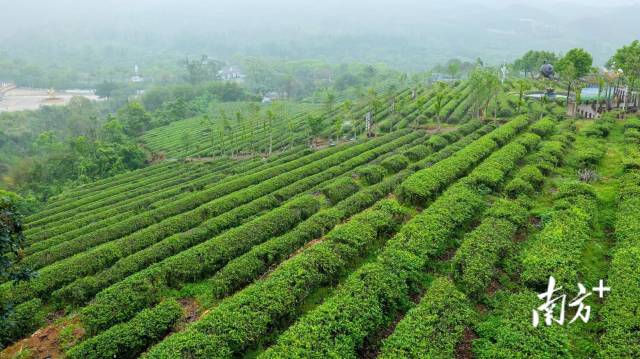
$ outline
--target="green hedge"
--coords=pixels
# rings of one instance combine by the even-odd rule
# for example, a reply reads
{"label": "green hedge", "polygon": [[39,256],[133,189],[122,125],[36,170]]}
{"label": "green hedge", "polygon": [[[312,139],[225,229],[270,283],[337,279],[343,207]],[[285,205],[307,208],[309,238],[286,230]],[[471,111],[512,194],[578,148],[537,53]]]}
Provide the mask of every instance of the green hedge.
{"label": "green hedge", "polygon": [[[167,238],[144,249],[120,260],[108,269],[98,274],[94,277],[84,277],[57,292],[54,292],[54,298],[73,299],[75,303],[80,304],[87,300],[98,291],[153,263],[193,246],[211,237],[225,229],[238,224],[244,219],[256,213],[277,207],[282,202],[306,190],[310,190],[314,187],[334,178],[363,163],[370,162],[382,154],[392,150],[397,146],[412,140],[416,135],[410,134],[361,154],[323,172],[310,176],[284,187],[269,195],[234,209],[222,215],[206,221],[200,226],[185,233],[181,233]],[[342,195],[348,195],[348,191],[341,191]],[[106,254],[112,255],[110,251]]]}
{"label": "green hedge", "polygon": [[423,205],[434,198],[435,195],[454,180],[464,174],[471,168],[491,153],[497,148],[507,142],[512,138],[521,130],[528,125],[529,120],[525,115],[512,120],[506,124],[470,144],[449,158],[434,165],[418,172],[409,177],[402,185],[397,193],[400,199],[404,202],[416,205]]}
{"label": "green hedge", "polygon": [[115,222],[112,217],[125,214],[129,216],[151,209],[156,208],[157,203],[168,198],[175,200],[192,192],[203,190],[206,185],[217,182],[227,176],[226,172],[217,172],[201,176],[193,180],[185,182],[179,182],[177,185],[159,189],[150,194],[119,201],[117,205],[86,212],[81,216],[72,217],[67,223],[60,222],[46,227],[35,235],[28,235],[29,246],[25,248],[25,254],[31,254],[48,248],[52,246],[77,237],[83,234],[95,231],[105,226],[122,221],[122,217]]}
{"label": "green hedge", "polygon": [[464,236],[462,244],[457,251],[452,261],[455,281],[461,284],[461,288],[468,294],[476,298],[481,297],[490,282],[494,277],[496,265],[505,253],[517,231],[525,222],[527,218],[527,209],[515,201],[502,200],[497,202],[478,227]]}
{"label": "green hedge", "polygon": [[[228,228],[228,223],[221,228],[219,221],[215,216],[238,207],[254,199],[279,189],[281,192],[272,196],[284,200],[305,189],[301,184],[314,185],[343,173],[358,165],[367,162],[405,142],[409,142],[418,135],[412,134],[403,137],[404,132],[400,132],[359,145],[351,147],[323,159],[317,163],[310,164],[245,189],[211,202],[193,211],[183,213],[129,236],[113,241],[47,267],[40,271],[39,276],[30,282],[19,285],[20,291],[10,291],[11,283],[6,283],[0,286],[0,296],[19,300],[33,295],[42,296],[77,278],[84,277],[112,264],[119,259],[145,248],[174,233],[181,232],[200,224],[197,228],[180,235],[186,238],[184,242],[190,246],[201,242],[222,229]],[[73,252],[92,244],[75,241],[72,245]],[[59,255],[69,255],[66,245]],[[258,202],[274,202],[266,197]],[[201,224],[202,218],[215,217]],[[323,173],[322,171],[333,167],[333,169]],[[264,209],[273,207],[268,205]],[[291,185],[297,181],[297,185]]]}
{"label": "green hedge", "polygon": [[409,307],[411,289],[417,282],[428,259],[442,252],[455,231],[481,211],[484,204],[483,197],[463,185],[455,185],[441,196],[429,207],[404,226],[398,234],[388,242],[377,261],[365,265],[351,274],[343,285],[338,288],[332,297],[300,319],[278,338],[277,344],[271,347],[267,353],[267,357],[297,357],[312,352],[319,357],[354,357],[356,351],[363,343],[368,334],[389,324],[393,318],[393,314]]}
{"label": "green hedge", "polygon": [[[376,261],[365,265],[350,275],[344,285],[340,286],[332,297],[300,319],[278,338],[278,343],[266,351],[263,357],[299,357],[311,352],[318,357],[357,357],[357,352],[369,335],[389,325],[397,312],[406,309],[410,300],[410,295],[418,285],[429,260],[441,254],[449,247],[456,232],[467,224],[484,209],[484,194],[469,186],[463,181],[450,187],[428,207],[403,227],[397,235],[389,241]],[[486,161],[498,165],[495,159],[502,158],[513,150],[508,145],[490,156]],[[470,176],[477,175],[480,169],[475,169]],[[426,338],[425,333],[420,333],[422,338]],[[513,167],[518,161],[511,161]]]}
{"label": "green hedge", "polygon": [[443,278],[436,278],[430,286],[418,306],[409,311],[396,327],[394,332],[384,341],[378,358],[384,359],[407,358],[452,358],[456,356],[456,349],[464,334],[465,328],[471,325],[475,318],[475,312],[464,294],[457,290],[450,280]]}
{"label": "green hedge", "polygon": [[360,186],[351,178],[343,177],[338,179],[332,183],[324,187],[321,191],[330,202],[330,203],[335,204],[348,197],[359,190]]}
{"label": "green hedge", "polygon": [[600,349],[598,353],[600,358],[635,358],[640,356],[640,344],[638,340],[638,328],[640,324],[640,320],[637,314],[640,310],[640,286],[637,281],[640,276],[640,172],[634,171],[627,174],[621,179],[615,223],[615,233],[617,244],[613,253],[608,279],[606,285],[611,287],[611,292],[607,293],[604,306],[602,310],[605,331],[600,342]]}
{"label": "green hedge", "polygon": [[514,294],[503,292],[497,292],[489,304],[489,315],[475,327],[475,331],[480,339],[474,340],[472,346],[474,357],[481,359],[545,358],[570,358],[568,331],[565,327],[558,325],[549,326],[543,325],[534,328],[531,321],[531,310],[541,304],[536,292],[530,291],[524,291]]}
{"label": "green hedge", "polygon": [[74,346],[66,353],[69,358],[76,359],[84,359],[135,358],[147,348],[162,338],[182,316],[182,307],[175,301],[169,300],[160,303],[153,308],[144,310],[128,322],[114,326],[97,336],[88,339]]}
{"label": "green hedge", "polygon": [[403,154],[397,154],[399,155],[394,155],[383,160],[380,164],[383,167],[390,173],[396,173],[402,170],[408,166],[411,161],[417,161],[415,160],[411,160]]}
{"label": "green hedge", "polygon": [[560,188],[555,197],[555,210],[552,214],[551,221],[546,225],[529,246],[522,251],[522,266],[521,279],[533,288],[542,288],[546,286],[549,276],[554,276],[559,285],[570,286],[575,283],[580,266],[583,246],[590,238],[592,231],[592,225],[595,219],[596,198],[592,188],[584,183],[571,182]]}
{"label": "green hedge", "polygon": [[241,351],[264,336],[280,320],[292,314],[292,308],[298,305],[315,289],[330,282],[357,258],[363,255],[366,249],[378,238],[389,236],[407,216],[407,211],[394,200],[384,200],[372,208],[356,215],[348,222],[335,228],[320,243],[308,248],[284,263],[264,279],[256,282],[230,298],[222,302],[185,331],[175,334],[154,347],[147,353],[146,358],[169,358],[190,357],[217,358],[228,357]]}
{"label": "green hedge", "polygon": [[241,226],[228,231],[221,235],[149,267],[129,277],[99,294],[90,305],[82,309],[82,319],[90,333],[95,333],[121,321],[128,319],[138,311],[155,303],[160,299],[158,295],[167,287],[177,287],[182,283],[195,280],[214,272],[232,259],[259,243],[276,235],[280,235],[319,210],[319,199],[309,195],[298,198],[281,207],[271,211]]}
{"label": "green hedge", "polygon": [[314,238],[319,238],[343,220],[364,210],[383,198],[395,188],[409,174],[405,172],[388,177],[376,185],[363,189],[339,203],[335,207],[324,210],[312,216],[290,232],[254,247],[247,253],[231,261],[207,281],[208,286],[216,298],[222,298],[232,293],[243,286],[251,283],[261,274],[267,271],[270,267],[287,259],[289,255]]}
{"label": "green hedge", "polygon": [[189,229],[209,216],[211,212],[220,213],[225,211],[216,212],[221,200],[228,200],[228,197],[220,198],[230,194],[237,201],[252,198],[245,195],[241,198],[237,198],[244,188],[270,179],[275,176],[282,175],[292,179],[289,175],[294,169],[307,168],[312,168],[311,164],[329,154],[340,152],[337,147],[325,150],[276,167],[266,169],[248,176],[240,176],[229,181],[224,181],[218,185],[185,197],[166,206],[142,213],[94,232],[81,236],[53,247],[45,252],[39,254],[40,261],[31,261],[30,265],[42,266],[83,251],[97,245],[132,234],[132,239],[137,241],[140,236],[147,237],[151,234],[175,233]]}
{"label": "green hedge", "polygon": [[0,321],[0,349],[6,345],[11,343],[32,333],[44,323],[44,318],[45,314],[41,307],[42,303],[40,299],[33,299],[31,300],[11,308],[12,309],[9,315]]}
{"label": "green hedge", "polygon": [[552,133],[555,130],[556,122],[553,118],[546,117],[530,127],[530,131],[542,137],[546,137]]}
{"label": "green hedge", "polygon": [[608,116],[604,116],[600,119],[593,120],[593,122],[583,128],[582,134],[588,137],[604,138],[608,136],[612,128],[615,123],[615,119]]}
{"label": "green hedge", "polygon": [[368,185],[372,185],[381,181],[384,176],[387,172],[385,168],[379,165],[366,165],[368,166],[363,166],[354,171],[354,173],[358,179],[360,179],[364,184]]}

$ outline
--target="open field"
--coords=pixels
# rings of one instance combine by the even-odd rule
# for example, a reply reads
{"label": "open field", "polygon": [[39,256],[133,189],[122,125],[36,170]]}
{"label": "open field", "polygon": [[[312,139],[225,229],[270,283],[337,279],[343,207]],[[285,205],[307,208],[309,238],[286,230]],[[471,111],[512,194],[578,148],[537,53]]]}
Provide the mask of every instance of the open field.
{"label": "open field", "polygon": [[20,88],[14,88],[0,95],[0,112],[10,112],[28,110],[34,110],[43,106],[54,105],[63,105],[68,104],[71,99],[75,96],[81,96],[93,101],[101,100],[91,92],[76,90],[61,91],[55,92],[54,96],[49,95],[48,90],[42,89]]}

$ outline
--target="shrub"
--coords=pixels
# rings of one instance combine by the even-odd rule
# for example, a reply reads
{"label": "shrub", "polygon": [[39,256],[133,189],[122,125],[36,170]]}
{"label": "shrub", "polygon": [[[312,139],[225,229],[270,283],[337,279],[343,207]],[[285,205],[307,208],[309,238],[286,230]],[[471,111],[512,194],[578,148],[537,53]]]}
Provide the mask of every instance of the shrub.
{"label": "shrub", "polygon": [[424,145],[417,145],[413,147],[404,152],[403,155],[411,161],[413,162],[423,158],[425,157],[433,151],[428,147]]}
{"label": "shrub", "polygon": [[[384,200],[372,208],[355,216],[348,222],[337,227],[327,234],[322,242],[303,251],[281,265],[266,278],[253,284],[234,296],[224,301],[187,330],[170,337],[149,351],[147,358],[174,358],[188,356],[194,353],[208,358],[227,357],[240,352],[265,334],[274,323],[291,314],[292,307],[301,303],[313,290],[333,279],[350,263],[364,253],[365,249],[377,239],[392,233],[406,217],[407,211],[394,200]],[[205,339],[194,341],[193,337]]]}
{"label": "shrub", "polygon": [[71,348],[67,353],[69,358],[87,359],[108,358],[135,358],[147,348],[164,336],[182,315],[182,307],[175,300],[167,300],[150,309],[143,310],[130,321],[114,326],[97,336],[88,339]]}
{"label": "shrub", "polygon": [[380,182],[386,173],[386,169],[379,165],[370,165],[361,167],[354,171],[358,179],[362,180],[365,185],[371,185]]}
{"label": "shrub", "polygon": [[458,290],[449,279],[439,278],[433,281],[418,306],[410,310],[397,326],[392,334],[382,343],[380,358],[416,358],[423,357],[446,358],[455,357],[457,345],[462,339],[465,329],[475,320],[475,313],[465,295]]}
{"label": "shrub", "polygon": [[530,131],[542,137],[545,137],[551,134],[555,129],[556,123],[553,119],[549,118],[544,118],[531,126]]}
{"label": "shrub", "polygon": [[31,333],[41,326],[44,322],[44,313],[41,307],[42,303],[40,299],[33,299],[12,308],[8,317],[2,318],[2,322],[0,322],[0,347],[12,343],[21,338]]}
{"label": "shrub", "polygon": [[342,177],[322,189],[322,193],[327,197],[332,204],[335,204],[348,197],[359,190],[360,186],[352,179],[347,177]]}
{"label": "shrub", "polygon": [[569,340],[566,329],[558,325],[533,327],[531,323],[531,310],[540,305],[536,292],[524,291],[513,294],[502,292],[498,292],[492,301],[488,316],[474,328],[480,339],[473,340],[473,353],[475,357],[483,359],[505,359],[530,357],[531,358],[569,358]]}

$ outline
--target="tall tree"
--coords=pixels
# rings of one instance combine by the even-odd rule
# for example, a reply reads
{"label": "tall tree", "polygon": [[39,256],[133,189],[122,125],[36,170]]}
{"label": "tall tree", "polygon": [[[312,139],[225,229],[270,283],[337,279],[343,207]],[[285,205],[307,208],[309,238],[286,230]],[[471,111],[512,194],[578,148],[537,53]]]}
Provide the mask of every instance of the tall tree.
{"label": "tall tree", "polygon": [[559,60],[556,67],[562,76],[567,82],[567,107],[568,105],[572,87],[579,81],[590,73],[593,62],[593,59],[591,55],[583,49],[575,48],[567,52],[563,58]]}
{"label": "tall tree", "polygon": [[640,41],[635,39],[631,44],[618,49],[610,61],[615,67],[614,70],[618,69],[622,69],[624,78],[630,90],[640,87],[639,78],[640,80]]}
{"label": "tall tree", "polygon": [[519,79],[517,82],[518,91],[519,95],[517,106],[517,112],[520,113],[521,108],[524,101],[524,93],[531,88],[530,82],[525,79]]}
{"label": "tall tree", "polygon": [[443,107],[447,92],[448,87],[446,83],[439,81],[434,86],[434,108],[436,115],[436,121],[439,125],[441,120],[440,113]]}
{"label": "tall tree", "polygon": [[548,61],[549,63],[554,64],[558,61],[558,57],[555,53],[547,51],[540,51],[530,50],[524,54],[521,58],[517,59],[513,64],[514,69],[517,71],[522,71],[526,77],[529,75],[533,76],[544,63],[544,61]]}
{"label": "tall tree", "polygon": [[478,118],[483,119],[486,111],[491,101],[497,94],[500,88],[500,81],[496,69],[478,67],[472,72],[469,81],[469,85],[471,88],[471,96]]}

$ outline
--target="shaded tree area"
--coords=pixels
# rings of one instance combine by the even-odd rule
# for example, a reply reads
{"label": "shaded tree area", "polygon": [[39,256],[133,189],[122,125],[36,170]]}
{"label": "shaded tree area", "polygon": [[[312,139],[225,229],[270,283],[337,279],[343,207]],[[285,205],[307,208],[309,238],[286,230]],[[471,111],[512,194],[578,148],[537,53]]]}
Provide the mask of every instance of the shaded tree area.
{"label": "shaded tree area", "polygon": [[515,61],[512,65],[513,70],[523,73],[525,77],[533,77],[538,73],[540,68],[546,60],[548,63],[555,64],[559,60],[558,56],[554,52],[547,51],[529,50],[520,58]]}
{"label": "shaded tree area", "polygon": [[149,126],[151,117],[138,102],[130,102],[114,115],[103,115],[96,104],[82,98],[74,98],[68,106],[60,107],[44,107],[40,110],[0,114],[0,180],[3,187],[31,196],[41,201],[46,201],[49,197],[57,194],[66,186],[82,183],[142,167],[145,163],[146,154],[138,147],[133,136],[143,131]]}

